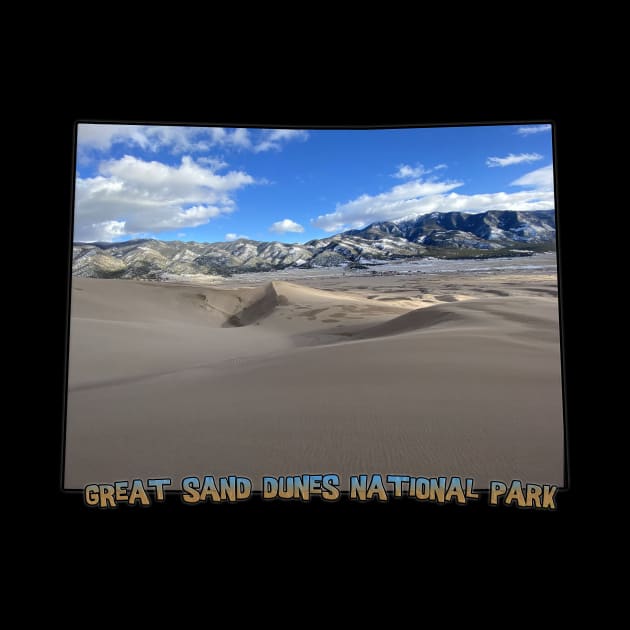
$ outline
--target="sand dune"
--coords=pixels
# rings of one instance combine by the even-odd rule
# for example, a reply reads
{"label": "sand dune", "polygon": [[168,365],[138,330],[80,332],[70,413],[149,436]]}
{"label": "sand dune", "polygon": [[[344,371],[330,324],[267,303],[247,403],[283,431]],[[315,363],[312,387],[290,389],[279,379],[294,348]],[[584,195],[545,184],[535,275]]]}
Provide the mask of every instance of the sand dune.
{"label": "sand dune", "polygon": [[[66,459],[66,488],[78,488],[88,483],[161,476],[245,474],[259,486],[262,475],[336,472],[342,476],[371,472],[425,475],[462,475],[475,477],[481,486],[494,479],[563,484],[563,434],[557,301],[542,292],[526,292],[517,280],[502,284],[501,293],[468,293],[439,284],[431,293],[397,287],[392,301],[376,280],[362,278],[361,289],[325,290],[277,280],[251,287],[221,288],[113,280],[73,279]],[[454,300],[435,301],[438,295],[455,295]]]}

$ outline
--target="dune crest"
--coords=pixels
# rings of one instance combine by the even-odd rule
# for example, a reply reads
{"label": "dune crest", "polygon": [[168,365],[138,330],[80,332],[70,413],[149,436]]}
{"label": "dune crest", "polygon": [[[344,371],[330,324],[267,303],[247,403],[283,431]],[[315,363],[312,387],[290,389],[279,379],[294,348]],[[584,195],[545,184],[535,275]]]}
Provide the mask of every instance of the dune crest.
{"label": "dune crest", "polygon": [[275,309],[280,302],[278,294],[272,282],[270,282],[262,287],[254,289],[244,289],[239,291],[237,297],[240,308],[227,317],[223,327],[239,327],[251,325],[270,315]]}
{"label": "dune crest", "polygon": [[493,275],[341,276],[310,280],[314,287],[280,280],[229,278],[222,287],[171,283],[74,278],[72,291],[66,462],[66,488],[81,488],[84,484],[154,476],[170,476],[176,484],[185,476],[240,474],[259,484],[261,476],[329,471],[342,475],[364,473],[468,476],[476,479],[480,488],[491,479],[515,479],[535,483],[563,483],[563,429],[558,310],[552,277],[512,272]]}

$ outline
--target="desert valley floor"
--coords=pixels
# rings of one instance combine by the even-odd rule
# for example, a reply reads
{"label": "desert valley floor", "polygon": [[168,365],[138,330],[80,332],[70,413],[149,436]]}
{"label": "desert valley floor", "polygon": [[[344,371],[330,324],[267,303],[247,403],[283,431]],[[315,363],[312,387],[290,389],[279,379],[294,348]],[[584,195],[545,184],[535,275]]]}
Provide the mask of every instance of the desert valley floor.
{"label": "desert valley floor", "polygon": [[250,477],[258,489],[262,476],[337,473],[345,481],[349,475],[367,473],[473,477],[480,489],[493,479],[564,485],[564,446],[557,285],[555,254],[487,261],[426,261],[352,271],[341,269],[296,270],[174,282],[72,278],[65,488],[139,478],[170,477],[176,485],[183,477],[234,474]]}

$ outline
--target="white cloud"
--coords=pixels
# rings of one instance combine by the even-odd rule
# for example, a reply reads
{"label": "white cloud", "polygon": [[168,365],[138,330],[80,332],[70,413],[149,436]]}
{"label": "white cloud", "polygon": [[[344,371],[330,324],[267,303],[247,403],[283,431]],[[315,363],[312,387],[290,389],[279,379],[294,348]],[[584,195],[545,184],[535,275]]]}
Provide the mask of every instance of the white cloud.
{"label": "white cloud", "polygon": [[529,163],[543,159],[543,156],[537,153],[524,153],[517,155],[511,153],[505,157],[488,157],[485,164],[489,167],[504,167],[521,163]]}
{"label": "white cloud", "polygon": [[252,148],[256,153],[271,150],[280,150],[282,143],[294,140],[298,140],[305,141],[308,137],[308,132],[304,130],[284,129],[277,129],[273,130],[264,130],[262,140]]}
{"label": "white cloud", "polygon": [[418,164],[414,167],[406,164],[400,164],[397,171],[391,176],[400,179],[418,178],[431,173],[437,170],[446,169],[448,165],[444,164],[439,164],[427,170],[422,164]]}
{"label": "white cloud", "polygon": [[125,229],[126,221],[120,221],[112,220],[110,221],[104,221],[92,225],[93,232],[99,235],[98,238],[93,239],[75,238],[75,240],[81,241],[88,240],[111,241],[118,237],[125,236]]}
{"label": "white cloud", "polygon": [[249,236],[240,234],[232,233],[227,233],[225,236],[225,240],[228,241],[234,241],[240,239],[249,239]]}
{"label": "white cloud", "polygon": [[120,159],[105,161],[100,166],[99,175],[91,178],[77,178],[76,185],[75,218],[75,239],[85,241],[106,240],[149,232],[161,232],[206,224],[214,217],[232,212],[235,206],[232,194],[237,190],[255,181],[247,172],[231,171],[223,175],[216,174],[211,168],[205,168],[188,156],[183,157],[179,166],[171,166],[155,161],[146,161],[127,155]]}
{"label": "white cloud", "polygon": [[[252,151],[257,153],[272,150],[280,150],[285,143],[294,140],[307,140],[308,132],[303,130],[279,129],[249,130],[245,128],[198,127],[101,124],[91,124],[81,123],[78,127],[77,141],[79,152],[84,154],[89,150],[107,151],[116,143],[153,152],[167,148],[172,154],[206,152],[217,147],[233,147]],[[217,158],[204,158],[211,161]]]}
{"label": "white cloud", "polygon": [[123,125],[80,124],[79,123],[77,133],[77,144],[80,149],[86,147],[92,147],[98,149],[105,150],[110,148],[114,140],[124,136],[129,133],[130,127]]}
{"label": "white cloud", "polygon": [[252,149],[252,143],[250,137],[249,131],[244,128],[237,128],[230,134],[226,132],[225,136],[224,144],[230,144],[246,149]]}
{"label": "white cloud", "polygon": [[520,127],[516,130],[516,134],[524,136],[545,132],[551,130],[551,124],[542,124],[540,125],[532,125]]}
{"label": "white cloud", "polygon": [[301,225],[290,219],[283,219],[285,220],[274,222],[268,231],[279,233],[294,232],[304,232],[304,227]]}
{"label": "white cloud", "polygon": [[402,164],[398,166],[398,171],[391,176],[402,179],[409,178],[416,178],[420,177],[427,172],[422,164],[420,164],[415,167],[409,166],[411,165]]}
{"label": "white cloud", "polygon": [[315,226],[331,233],[360,228],[377,221],[395,220],[405,217],[410,218],[434,212],[445,212],[456,211],[474,213],[484,212],[490,210],[513,210],[517,211],[554,209],[554,197],[552,189],[541,185],[547,176],[532,175],[529,181],[513,182],[514,185],[530,186],[535,189],[510,193],[502,192],[468,195],[451,192],[456,188],[463,186],[463,182],[412,181],[396,186],[387,192],[372,196],[366,194],[346,203],[337,205],[335,212],[319,216],[310,222]]}
{"label": "white cloud", "polygon": [[104,151],[109,150],[115,144],[140,147],[141,149],[154,152],[166,148],[175,154],[207,151],[216,146],[232,146],[252,148],[247,129],[239,129],[227,130],[223,128],[205,127],[161,126],[104,124],[87,124],[81,123],[78,127],[77,142],[79,151],[85,151],[89,149]]}
{"label": "white cloud", "polygon": [[228,163],[219,158],[210,157],[204,156],[199,156],[196,161],[201,164],[208,166],[213,170],[219,170],[227,167]]}
{"label": "white cloud", "polygon": [[[442,182],[417,180],[398,185],[386,192],[373,196],[365,194],[349,202],[337,205],[335,212],[319,216],[312,222],[314,226],[329,232],[335,232],[351,228],[360,228],[374,221],[395,219],[414,212],[423,212],[429,201],[462,185],[462,182]],[[432,207],[425,212],[433,212]]]}
{"label": "white cloud", "polygon": [[513,181],[510,185],[515,186],[525,186],[534,188],[541,191],[553,191],[554,184],[553,179],[553,165],[549,163],[549,165],[530,172]]}

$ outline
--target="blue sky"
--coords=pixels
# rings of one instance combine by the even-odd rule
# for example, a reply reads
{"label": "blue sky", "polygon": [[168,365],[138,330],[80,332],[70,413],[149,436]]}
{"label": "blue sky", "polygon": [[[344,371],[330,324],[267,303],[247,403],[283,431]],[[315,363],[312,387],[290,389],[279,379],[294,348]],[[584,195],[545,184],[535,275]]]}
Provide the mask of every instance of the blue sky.
{"label": "blue sky", "polygon": [[170,240],[213,242],[245,237],[257,240],[299,243],[377,222],[441,211],[482,212],[488,210],[541,210],[554,208],[551,126],[547,124],[372,130],[305,130],[82,124],[78,125],[74,236],[77,241],[119,241],[148,237]]}

